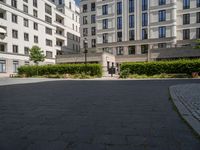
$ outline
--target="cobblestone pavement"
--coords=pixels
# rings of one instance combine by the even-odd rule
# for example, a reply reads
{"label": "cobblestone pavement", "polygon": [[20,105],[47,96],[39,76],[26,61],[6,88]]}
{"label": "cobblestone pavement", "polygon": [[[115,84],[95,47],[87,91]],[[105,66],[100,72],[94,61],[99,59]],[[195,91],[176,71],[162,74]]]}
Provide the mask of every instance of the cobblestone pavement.
{"label": "cobblestone pavement", "polygon": [[[200,133],[200,84],[187,84],[185,85],[178,85],[170,87],[170,91],[172,95],[172,99],[176,100],[175,101],[175,104],[179,106],[179,104],[182,105],[181,109],[179,110],[181,114],[185,115],[186,116],[191,118],[192,115],[194,118],[194,122],[190,119],[189,123],[197,123],[198,125],[199,135]],[[184,112],[181,112],[182,111]],[[187,121],[187,118],[186,119]]]}
{"label": "cobblestone pavement", "polygon": [[174,110],[172,104],[169,100],[169,94],[168,89],[171,85],[191,83],[200,83],[200,80],[158,80],[152,81],[147,81],[56,81],[27,84],[0,86],[0,150],[152,150],[200,150],[200,140],[195,137],[189,127],[185,124]]}

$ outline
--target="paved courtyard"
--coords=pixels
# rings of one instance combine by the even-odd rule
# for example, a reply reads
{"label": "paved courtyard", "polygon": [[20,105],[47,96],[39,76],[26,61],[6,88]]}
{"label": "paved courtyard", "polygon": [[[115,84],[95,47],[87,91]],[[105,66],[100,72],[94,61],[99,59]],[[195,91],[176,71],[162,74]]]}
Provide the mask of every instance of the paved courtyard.
{"label": "paved courtyard", "polygon": [[168,87],[175,84],[196,83],[200,83],[200,80],[149,80],[145,81],[56,81],[36,83],[16,85],[12,85],[0,86],[0,150],[152,150],[200,150],[200,140],[195,137],[191,130],[180,118],[174,109],[169,97]]}

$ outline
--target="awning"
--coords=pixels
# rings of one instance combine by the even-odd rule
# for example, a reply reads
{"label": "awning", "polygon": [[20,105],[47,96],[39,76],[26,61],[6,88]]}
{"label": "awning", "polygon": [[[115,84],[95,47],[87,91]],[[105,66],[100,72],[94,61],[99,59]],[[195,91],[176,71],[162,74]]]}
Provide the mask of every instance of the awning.
{"label": "awning", "polygon": [[0,33],[6,34],[7,32],[5,29],[0,27]]}

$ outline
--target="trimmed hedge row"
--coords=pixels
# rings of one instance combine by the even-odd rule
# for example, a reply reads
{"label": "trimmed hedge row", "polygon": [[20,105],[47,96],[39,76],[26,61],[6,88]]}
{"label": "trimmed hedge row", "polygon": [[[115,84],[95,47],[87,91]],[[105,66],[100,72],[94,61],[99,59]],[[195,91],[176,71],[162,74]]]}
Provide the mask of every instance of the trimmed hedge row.
{"label": "trimmed hedge row", "polygon": [[163,73],[170,74],[183,73],[191,75],[193,71],[194,72],[200,72],[200,59],[187,60],[181,59],[183,60],[164,61],[150,62],[145,62],[127,63],[123,63],[120,68],[121,70],[121,72],[123,72],[127,70],[129,71],[129,74],[136,74],[143,75],[141,74],[148,75],[154,75]]}
{"label": "trimmed hedge row", "polygon": [[96,76],[101,77],[102,75],[102,69],[101,65],[97,64],[86,64],[88,65],[82,64],[59,64],[55,65],[51,65],[35,66],[22,66],[18,68],[18,74],[20,75],[24,75],[28,77],[37,76],[51,75],[60,74],[69,74],[73,75],[77,74],[81,74],[85,73],[87,75],[92,76]]}

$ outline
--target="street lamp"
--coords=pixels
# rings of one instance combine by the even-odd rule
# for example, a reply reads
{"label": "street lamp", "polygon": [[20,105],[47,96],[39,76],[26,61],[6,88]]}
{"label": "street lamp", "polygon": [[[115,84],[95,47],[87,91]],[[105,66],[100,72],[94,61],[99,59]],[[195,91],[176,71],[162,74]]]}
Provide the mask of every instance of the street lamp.
{"label": "street lamp", "polygon": [[87,55],[88,51],[87,48],[88,44],[88,40],[85,38],[83,42],[84,44],[84,48],[85,60],[85,64],[87,64]]}

